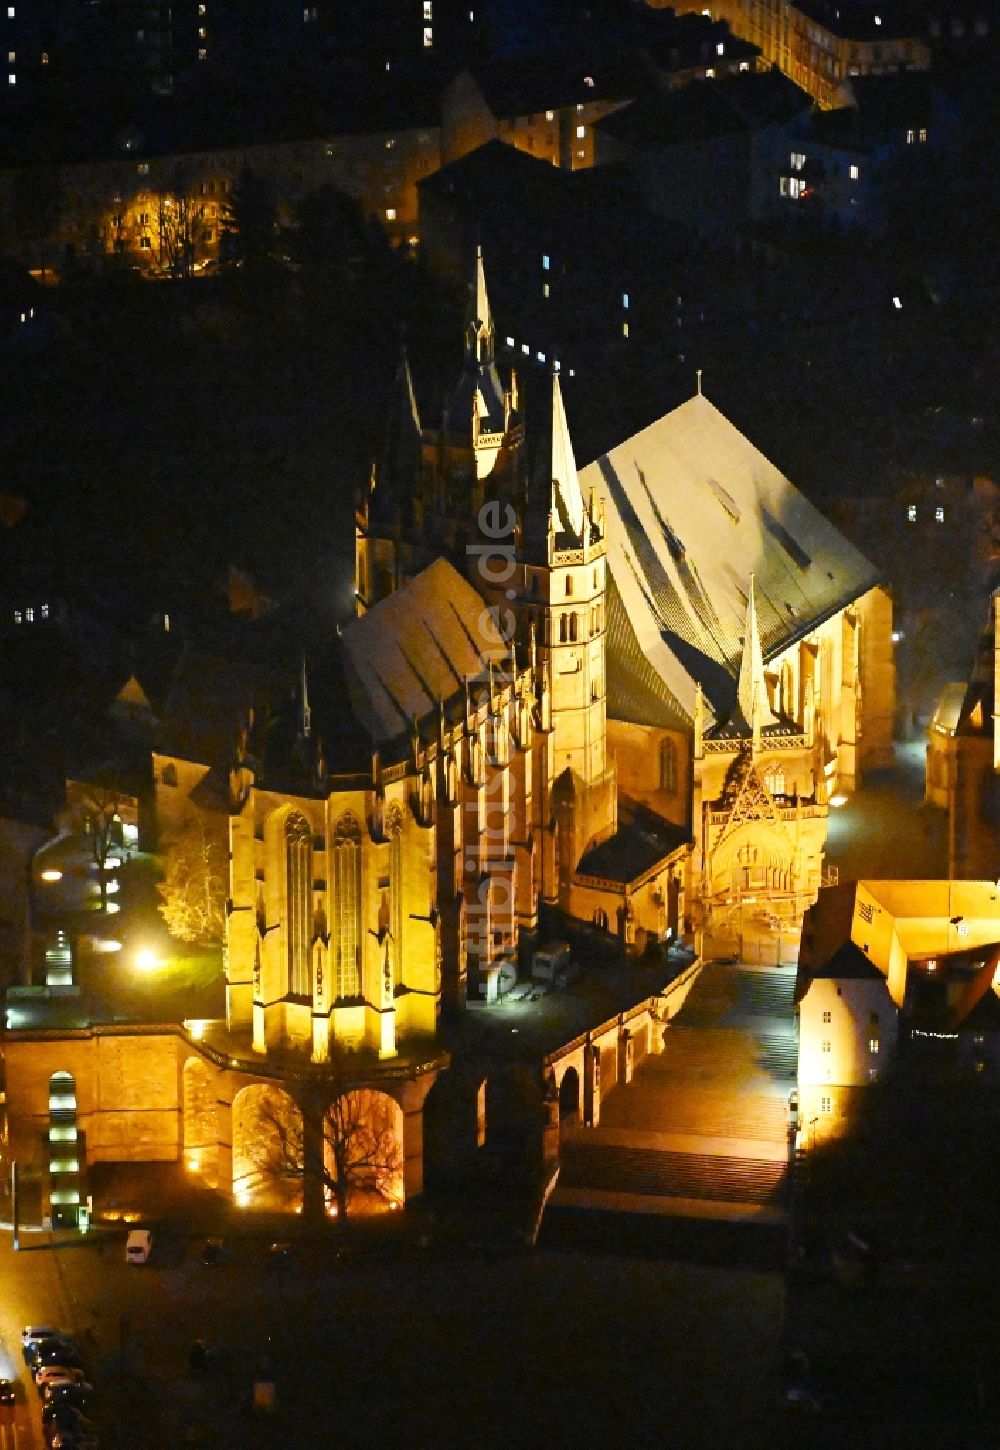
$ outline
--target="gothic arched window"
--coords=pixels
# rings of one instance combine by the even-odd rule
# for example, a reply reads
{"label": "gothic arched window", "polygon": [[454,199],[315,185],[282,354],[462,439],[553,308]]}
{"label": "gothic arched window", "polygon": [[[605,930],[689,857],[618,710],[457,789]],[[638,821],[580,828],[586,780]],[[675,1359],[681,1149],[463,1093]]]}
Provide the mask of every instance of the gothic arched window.
{"label": "gothic arched window", "polygon": [[659,784],[662,791],[672,795],[676,794],[678,789],[678,760],[676,743],[672,737],[666,735],[660,743],[659,770]]}
{"label": "gothic arched window", "polygon": [[390,959],[392,963],[394,986],[398,987],[402,981],[403,901],[403,811],[393,807],[387,815],[386,827],[389,843],[389,928],[391,935],[391,946]]}
{"label": "gothic arched window", "polygon": [[362,943],[361,900],[361,834],[356,817],[347,813],[337,824],[334,834],[334,928],[331,941],[337,997],[356,997],[361,991],[361,947]]}
{"label": "gothic arched window", "polygon": [[287,992],[297,996],[309,996],[311,992],[310,951],[312,916],[312,835],[308,822],[301,814],[293,813],[286,818],[284,830],[285,860],[285,911],[287,954]]}

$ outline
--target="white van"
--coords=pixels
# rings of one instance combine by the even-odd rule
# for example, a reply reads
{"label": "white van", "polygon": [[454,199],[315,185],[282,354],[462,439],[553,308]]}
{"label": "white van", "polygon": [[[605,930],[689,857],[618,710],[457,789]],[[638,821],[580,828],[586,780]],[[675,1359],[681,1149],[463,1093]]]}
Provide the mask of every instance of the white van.
{"label": "white van", "polygon": [[569,966],[571,959],[571,947],[567,942],[558,940],[547,943],[535,950],[532,957],[531,974],[532,980],[556,984],[560,973]]}
{"label": "white van", "polygon": [[125,1259],[128,1264],[144,1264],[148,1262],[152,1247],[152,1232],[145,1229],[132,1229],[128,1235],[125,1250]]}

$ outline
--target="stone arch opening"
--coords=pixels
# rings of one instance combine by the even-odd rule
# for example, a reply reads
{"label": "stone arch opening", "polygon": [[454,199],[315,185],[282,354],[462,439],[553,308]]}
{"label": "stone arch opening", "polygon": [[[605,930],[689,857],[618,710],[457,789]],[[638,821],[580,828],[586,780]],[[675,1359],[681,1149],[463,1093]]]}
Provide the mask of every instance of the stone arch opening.
{"label": "stone arch opening", "polygon": [[580,1113],[580,1079],[576,1068],[571,1066],[564,1072],[559,1087],[559,1110],[560,1122],[570,1124],[578,1121]]}
{"label": "stone arch opening", "polygon": [[328,1104],[323,1117],[323,1148],[326,1208],[330,1215],[362,1216],[402,1207],[405,1201],[403,1131],[403,1112],[396,1100],[384,1092],[370,1088],[358,1088],[339,1095]]}
{"label": "stone arch opening", "polygon": [[303,1203],[302,1186],[306,1144],[301,1110],[287,1090],[274,1083],[252,1083],[238,1092],[232,1103],[232,1192],[236,1205],[249,1209],[289,1212],[298,1211]]}

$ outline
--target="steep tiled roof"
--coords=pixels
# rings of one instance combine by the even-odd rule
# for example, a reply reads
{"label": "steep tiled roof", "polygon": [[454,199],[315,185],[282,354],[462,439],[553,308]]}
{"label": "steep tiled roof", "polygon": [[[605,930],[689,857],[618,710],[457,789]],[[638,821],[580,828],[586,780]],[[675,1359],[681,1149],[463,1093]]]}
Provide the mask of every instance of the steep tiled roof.
{"label": "steep tiled roof", "polygon": [[751,573],[755,576],[756,611],[765,661],[869,590],[880,574],[796,488],[700,393],[581,471],[580,483],[585,498],[591,488],[607,497],[608,563],[638,640],[686,714],[693,715],[695,680],[718,715],[732,712],[742,648]]}
{"label": "steep tiled roof", "polygon": [[401,588],[344,628],[342,639],[350,702],[357,720],[375,742],[391,740],[409,729],[414,719],[421,720],[464,689],[466,678],[481,676],[496,645],[493,622],[476,590],[445,560],[440,558]]}
{"label": "steep tiled roof", "polygon": [[681,730],[690,729],[692,722],[664,681],[653,667],[640,645],[613,578],[609,576],[607,595],[607,717],[637,724]]}

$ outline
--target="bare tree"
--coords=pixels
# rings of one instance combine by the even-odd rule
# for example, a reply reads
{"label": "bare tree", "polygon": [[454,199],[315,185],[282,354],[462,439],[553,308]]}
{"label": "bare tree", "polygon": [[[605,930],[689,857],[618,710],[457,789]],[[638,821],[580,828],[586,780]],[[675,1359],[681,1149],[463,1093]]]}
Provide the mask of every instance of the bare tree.
{"label": "bare tree", "polygon": [[171,178],[169,185],[157,194],[155,200],[155,219],[159,265],[176,276],[190,276],[195,257],[195,230],[197,223],[196,206],[190,194],[190,185],[185,175],[178,171]]}
{"label": "bare tree", "polygon": [[161,899],[159,909],[171,936],[181,941],[204,944],[218,944],[223,940],[225,925],[225,905],[228,882],[228,860],[224,842],[210,831],[204,818],[191,813],[184,820],[179,831],[165,841],[166,869],[164,879],[156,886]]}
{"label": "bare tree", "polygon": [[309,1189],[321,1189],[324,1203],[343,1222],[366,1202],[384,1205],[401,1201],[403,1159],[399,1107],[388,1095],[364,1086],[350,1086],[338,1058],[317,1068],[308,1081],[303,1112],[295,1109],[286,1094],[270,1093],[261,1098],[248,1155],[260,1184],[279,1188],[300,1183],[307,1203],[312,1199]]}
{"label": "bare tree", "polygon": [[107,862],[112,853],[122,847],[124,843],[122,819],[120,813],[122,794],[114,785],[88,784],[81,798],[81,806],[85,831],[90,840],[92,858],[98,870],[101,905],[102,912],[107,906],[107,889],[108,881]]}

